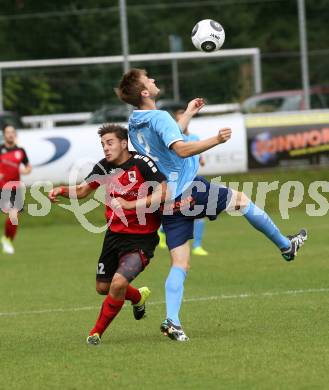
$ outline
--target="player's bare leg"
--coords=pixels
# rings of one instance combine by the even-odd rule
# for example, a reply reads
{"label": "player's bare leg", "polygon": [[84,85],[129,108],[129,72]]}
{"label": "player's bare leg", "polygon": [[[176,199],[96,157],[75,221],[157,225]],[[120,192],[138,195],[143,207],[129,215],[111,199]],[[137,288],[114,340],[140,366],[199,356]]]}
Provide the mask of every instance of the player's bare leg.
{"label": "player's bare leg", "polygon": [[13,241],[16,235],[18,226],[18,210],[16,209],[11,208],[8,213],[8,216],[5,222],[5,230],[4,234],[1,239],[2,249],[3,249],[3,253],[10,254],[14,254],[15,250],[14,251]]}
{"label": "player's bare leg", "polygon": [[110,288],[111,283],[109,282],[105,282],[97,280],[96,281],[96,290],[99,295],[108,295]]}

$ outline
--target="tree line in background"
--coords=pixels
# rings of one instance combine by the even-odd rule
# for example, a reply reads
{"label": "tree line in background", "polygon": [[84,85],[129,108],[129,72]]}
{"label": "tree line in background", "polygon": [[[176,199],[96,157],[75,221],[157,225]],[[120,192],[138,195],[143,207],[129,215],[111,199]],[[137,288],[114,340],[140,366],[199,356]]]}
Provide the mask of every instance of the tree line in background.
{"label": "tree line in background", "polygon": [[[218,20],[225,27],[226,39],[223,49],[260,47],[262,55],[263,90],[271,90],[301,88],[297,0],[230,0],[204,1],[143,0],[139,1],[127,0],[130,53],[169,52],[169,35],[173,34],[181,37],[184,51],[194,50],[190,38],[191,29],[197,21],[207,18]],[[117,0],[59,0],[52,2],[37,0],[2,1],[0,20],[0,61],[116,55],[121,54],[120,22]],[[23,115],[92,111],[104,104],[119,104],[113,91],[122,73],[122,65],[97,65],[93,66],[14,70],[3,70],[4,109],[16,111]],[[212,61],[197,61],[179,62],[180,91],[183,101],[202,95],[211,103],[219,103],[240,101],[252,94],[252,69],[249,61],[236,58]],[[306,6],[311,85],[321,85],[329,82],[329,40],[327,32],[327,12],[329,0],[306,1]],[[163,92],[162,98],[172,98],[171,63],[159,63],[155,62],[133,65],[145,68],[155,77]]]}

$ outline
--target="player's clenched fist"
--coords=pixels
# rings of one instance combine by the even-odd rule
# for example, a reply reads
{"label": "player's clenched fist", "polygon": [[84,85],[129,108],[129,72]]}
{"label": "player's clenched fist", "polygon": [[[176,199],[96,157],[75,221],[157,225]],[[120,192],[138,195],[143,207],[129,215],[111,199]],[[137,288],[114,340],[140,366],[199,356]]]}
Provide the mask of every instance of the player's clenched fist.
{"label": "player's clenched fist", "polygon": [[224,143],[230,139],[231,138],[231,134],[232,132],[231,128],[222,128],[224,129],[220,129],[217,136],[218,140],[218,143]]}
{"label": "player's clenched fist", "polygon": [[130,202],[120,197],[115,197],[117,198],[112,198],[110,201],[110,207],[114,210],[119,210],[124,209],[128,210],[132,208]]}
{"label": "player's clenched fist", "polygon": [[59,201],[56,197],[63,194],[63,187],[55,187],[48,193],[48,197],[50,200],[50,201],[55,203]]}
{"label": "player's clenched fist", "polygon": [[188,105],[186,111],[189,114],[194,115],[200,111],[204,106],[205,104],[203,98],[196,98],[194,99],[188,103]]}

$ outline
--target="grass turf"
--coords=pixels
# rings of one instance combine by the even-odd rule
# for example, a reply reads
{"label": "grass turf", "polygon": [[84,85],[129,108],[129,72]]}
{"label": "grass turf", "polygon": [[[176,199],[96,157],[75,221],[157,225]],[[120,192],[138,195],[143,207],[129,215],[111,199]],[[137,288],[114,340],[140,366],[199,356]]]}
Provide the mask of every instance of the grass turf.
{"label": "grass turf", "polygon": [[[97,295],[94,289],[96,264],[102,241],[102,235],[91,234],[82,229],[71,214],[55,206],[48,217],[34,218],[23,214],[14,256],[0,255],[0,323],[1,331],[0,354],[0,390],[25,389],[93,389],[97,388],[128,389],[326,389],[329,381],[328,298],[329,294],[328,271],[329,251],[327,241],[328,217],[309,217],[305,215],[305,201],[298,209],[291,211],[291,219],[283,221],[275,211],[278,194],[272,193],[267,206],[276,222],[287,235],[305,226],[309,229],[310,239],[294,263],[286,263],[272,244],[251,228],[244,219],[222,215],[218,221],[207,223],[204,245],[210,253],[209,257],[192,257],[192,265],[185,287],[185,302],[182,309],[181,318],[187,333],[191,338],[190,343],[178,344],[160,335],[159,326],[165,315],[164,294],[164,282],[169,269],[168,252],[158,249],[150,266],[135,282],[136,286],[148,285],[152,290],[147,319],[138,322],[133,319],[130,306],[125,307],[103,337],[101,346],[95,348],[85,345],[85,339],[97,316],[103,298]],[[274,181],[278,176],[282,180],[295,180],[301,177],[300,171],[276,174],[266,173],[229,177],[233,180]],[[326,171],[306,171],[302,176],[305,185],[316,179],[325,181]],[[104,211],[100,208],[92,214],[92,219],[101,225]]]}

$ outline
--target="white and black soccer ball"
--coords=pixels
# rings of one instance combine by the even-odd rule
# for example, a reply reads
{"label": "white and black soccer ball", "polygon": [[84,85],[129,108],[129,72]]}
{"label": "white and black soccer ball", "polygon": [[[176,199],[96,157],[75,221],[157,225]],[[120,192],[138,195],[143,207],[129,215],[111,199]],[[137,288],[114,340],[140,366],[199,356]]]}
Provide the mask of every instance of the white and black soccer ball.
{"label": "white and black soccer ball", "polygon": [[205,19],[198,22],[194,27],[192,31],[191,37],[193,45],[199,50],[206,52],[211,52],[219,50],[222,46],[225,40],[225,32],[221,24],[213,20],[209,19]]}

